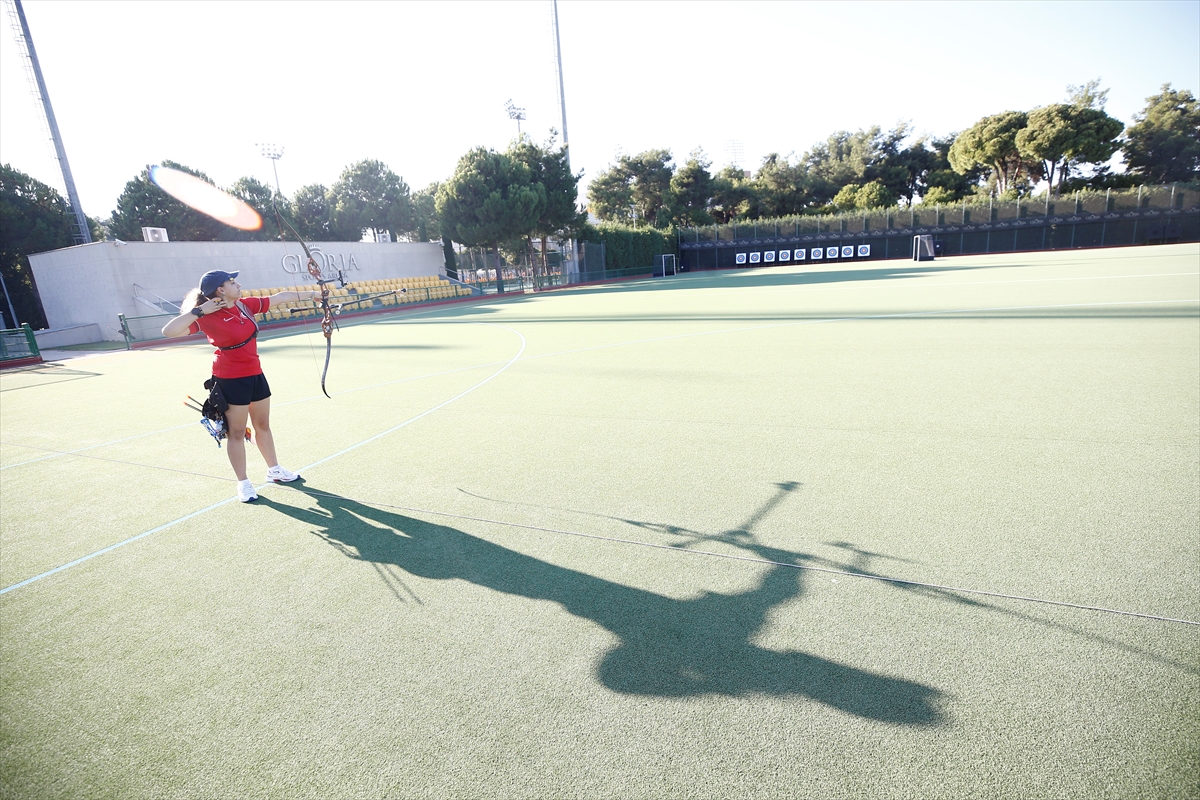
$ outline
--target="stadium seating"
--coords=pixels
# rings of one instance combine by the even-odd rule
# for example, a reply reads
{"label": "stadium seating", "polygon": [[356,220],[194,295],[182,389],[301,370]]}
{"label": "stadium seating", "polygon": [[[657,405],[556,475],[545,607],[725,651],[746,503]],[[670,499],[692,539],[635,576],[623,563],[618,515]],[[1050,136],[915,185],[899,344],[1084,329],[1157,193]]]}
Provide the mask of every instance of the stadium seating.
{"label": "stadium seating", "polygon": [[[330,298],[332,303],[347,303],[344,311],[352,313],[373,308],[390,307],[460,297],[470,296],[472,291],[469,287],[453,283],[439,275],[359,281],[350,281],[346,287],[330,287]],[[263,318],[267,321],[294,319],[314,316],[319,313],[308,300],[282,304],[269,310]],[[242,290],[247,296],[266,297],[285,291],[309,291],[314,288],[312,284]],[[361,304],[351,304],[359,296],[399,290],[406,289],[405,293],[376,298]]]}

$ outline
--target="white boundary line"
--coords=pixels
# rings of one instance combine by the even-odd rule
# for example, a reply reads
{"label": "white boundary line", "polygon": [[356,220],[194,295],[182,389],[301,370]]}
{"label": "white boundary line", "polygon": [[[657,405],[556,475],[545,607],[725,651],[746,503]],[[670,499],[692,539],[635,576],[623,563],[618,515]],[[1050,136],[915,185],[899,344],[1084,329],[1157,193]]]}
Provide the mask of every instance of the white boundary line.
{"label": "white boundary line", "polygon": [[[522,343],[518,352],[498,370],[471,387],[455,396],[399,424],[301,468],[301,473],[318,466],[377,440],[427,416],[467,395],[486,384],[506,370],[522,356],[527,344],[525,338],[519,331],[509,327],[492,323],[475,323],[504,329],[516,334]],[[0,595],[7,593],[40,580],[163,530],[234,502],[238,498],[228,498],[205,508],[195,511],[142,533],[138,534],[62,565],[9,586],[0,589]],[[269,484],[263,483],[257,488],[263,488]]]}

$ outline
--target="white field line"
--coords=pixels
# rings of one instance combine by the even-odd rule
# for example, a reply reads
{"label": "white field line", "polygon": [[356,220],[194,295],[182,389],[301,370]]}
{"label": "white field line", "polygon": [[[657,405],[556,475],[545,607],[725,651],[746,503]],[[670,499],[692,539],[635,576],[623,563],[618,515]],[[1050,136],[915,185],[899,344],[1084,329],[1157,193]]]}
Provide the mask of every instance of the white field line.
{"label": "white field line", "polygon": [[[520,332],[506,326],[489,323],[477,323],[507,330],[517,335],[522,344],[516,354],[499,369],[466,390],[435,406],[399,424],[301,468],[302,473],[366,445],[421,419],[449,405],[483,386],[502,373],[520,358],[526,347],[526,340]],[[233,502],[238,498],[231,497],[173,520],[52,569],[1,589],[0,595],[25,586],[109,552]],[[269,485],[264,482],[258,488]]]}

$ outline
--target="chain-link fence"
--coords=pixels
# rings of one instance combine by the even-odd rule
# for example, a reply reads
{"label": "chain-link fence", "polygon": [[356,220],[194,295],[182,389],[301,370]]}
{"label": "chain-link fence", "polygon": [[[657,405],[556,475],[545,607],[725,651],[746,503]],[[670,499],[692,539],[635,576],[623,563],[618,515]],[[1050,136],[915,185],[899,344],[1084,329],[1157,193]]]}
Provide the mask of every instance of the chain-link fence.
{"label": "chain-link fence", "polygon": [[933,234],[945,255],[1165,243],[1176,241],[1200,241],[1200,187],[1193,185],[1141,186],[1123,191],[1079,192],[1057,198],[1047,196],[1010,201],[972,200],[953,205],[924,205],[828,215],[819,215],[683,229],[678,231],[683,269],[729,268],[756,263],[772,263],[760,259],[737,261],[738,253],[773,252],[776,245],[795,250],[795,244],[804,248],[867,245],[872,258],[910,257],[912,235]]}
{"label": "chain-link fence", "polygon": [[535,252],[523,252],[510,259],[502,255],[498,265],[495,254],[482,248],[466,248],[456,254],[459,276],[463,283],[484,294],[533,291],[561,285],[563,281],[563,253],[549,250],[545,255]]}

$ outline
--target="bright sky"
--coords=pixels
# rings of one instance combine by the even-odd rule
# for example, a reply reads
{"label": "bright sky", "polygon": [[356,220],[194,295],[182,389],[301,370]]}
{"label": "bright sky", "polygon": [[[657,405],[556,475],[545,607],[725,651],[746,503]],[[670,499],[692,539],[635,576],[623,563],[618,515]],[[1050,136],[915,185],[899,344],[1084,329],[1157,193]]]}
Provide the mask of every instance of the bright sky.
{"label": "bright sky", "polygon": [[[124,184],[148,164],[170,159],[204,171],[222,186],[248,174],[272,185],[271,164],[257,144],[280,144],[279,178],[285,194],[311,182],[331,186],[346,166],[364,158],[382,159],[415,190],[451,175],[459,157],[475,145],[503,149],[517,132],[504,107],[508,99],[527,110],[523,129],[539,141],[560,125],[549,0],[521,2],[134,2],[25,0],[24,7],[83,205],[90,217],[109,217]],[[718,168],[730,161],[730,141],[741,142],[745,168],[754,169],[768,152],[799,154],[834,131],[909,121],[917,133],[949,134],[1001,110],[1024,110],[1065,99],[1066,86],[1099,77],[1109,90],[1107,112],[1128,124],[1164,82],[1200,95],[1200,0],[1177,2],[629,2],[561,0],[559,10],[572,167],[588,180],[612,164],[617,154],[668,147],[680,163],[701,146]],[[0,33],[0,159],[63,191],[63,183],[9,29]]]}

